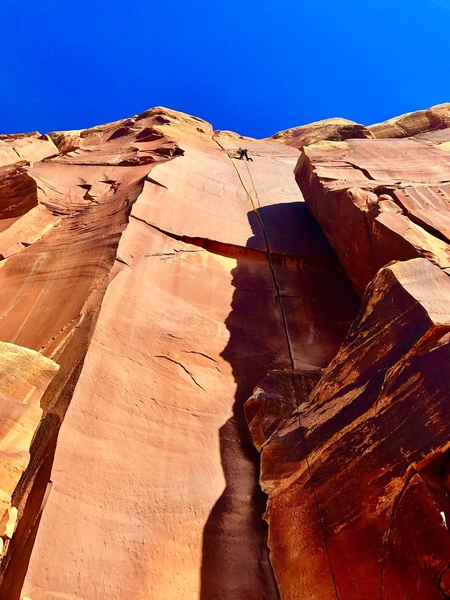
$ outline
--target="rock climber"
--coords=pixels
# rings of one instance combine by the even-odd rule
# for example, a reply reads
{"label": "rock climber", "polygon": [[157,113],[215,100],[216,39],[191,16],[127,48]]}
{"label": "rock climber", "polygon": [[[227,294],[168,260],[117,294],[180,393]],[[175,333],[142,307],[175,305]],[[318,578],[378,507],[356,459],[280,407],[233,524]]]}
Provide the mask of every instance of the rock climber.
{"label": "rock climber", "polygon": [[246,158],[247,161],[253,161],[253,159],[248,157],[248,150],[244,148],[239,148],[240,155],[239,155],[238,159],[241,160],[241,159]]}

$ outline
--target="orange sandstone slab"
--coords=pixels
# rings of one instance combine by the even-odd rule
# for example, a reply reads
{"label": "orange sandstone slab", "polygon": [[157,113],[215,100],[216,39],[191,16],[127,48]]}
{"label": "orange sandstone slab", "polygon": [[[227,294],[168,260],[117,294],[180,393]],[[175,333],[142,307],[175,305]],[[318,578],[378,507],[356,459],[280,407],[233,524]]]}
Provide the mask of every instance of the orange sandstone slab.
{"label": "orange sandstone slab", "polygon": [[0,136],[0,166],[10,165],[21,162],[33,163],[58,154],[57,148],[49,136],[45,135],[41,136],[38,132],[31,134],[5,135]]}
{"label": "orange sandstone slab", "polygon": [[[152,166],[169,159],[176,146],[160,133],[147,149],[146,160],[141,160],[139,154],[143,149],[151,116],[138,124],[132,119],[78,132],[61,133],[52,137],[64,149],[59,152],[53,142],[39,137],[4,136],[1,142],[15,146],[48,141],[57,153],[32,164],[0,168],[0,277],[0,285],[4,292],[0,299],[0,339],[42,351],[49,356],[59,353],[73,331],[92,311],[83,309],[87,302],[106,282],[112,266],[121,232],[126,224],[130,207],[140,193]],[[77,160],[72,160],[64,144],[73,137],[79,141]],[[131,164],[123,164],[121,154],[131,153],[134,158]],[[151,153],[152,159],[150,167],[147,159]]]}
{"label": "orange sandstone slab", "polygon": [[[62,165],[58,158],[0,168],[0,288],[0,340],[38,351],[52,359],[61,367],[42,399],[40,409],[33,408],[33,424],[23,472],[14,463],[20,459],[11,457],[11,467],[17,475],[12,500],[18,511],[18,523],[11,541],[6,545],[0,566],[1,596],[18,597],[47,492],[58,430],[66,412],[86,353],[93,327],[115,258],[120,235],[126,222],[130,205],[140,192],[150,167],[138,164],[135,168],[106,164]],[[155,163],[167,159],[155,153]],[[10,425],[5,415],[5,428]]]}
{"label": "orange sandstone slab", "polygon": [[[240,343],[250,348],[258,342],[230,342],[230,335],[239,326],[229,314],[234,295],[230,272],[237,267],[234,260],[212,255],[205,250],[173,241],[139,221],[133,220],[119,248],[129,264],[119,266],[105,297],[100,318],[61,436],[53,474],[54,486],[41,524],[23,594],[32,598],[56,598],[63,594],[95,599],[104,594],[117,598],[136,598],[217,597],[221,594],[253,598],[274,598],[266,566],[261,571],[262,541],[253,499],[255,492],[255,469],[242,445],[234,407],[239,386],[248,387],[238,365],[233,377],[233,355]],[[257,352],[268,356],[259,366],[253,359],[247,377],[263,372],[269,360],[286,364],[286,350],[275,313],[275,328]],[[212,544],[220,552],[216,565],[210,565],[202,550]],[[271,281],[267,275],[259,283],[268,282],[269,290],[257,286],[262,299],[271,293]],[[204,569],[218,568],[215,581],[208,579]],[[222,506],[214,507],[223,496]]]}
{"label": "orange sandstone slab", "polygon": [[[100,184],[110,179],[109,167],[104,177],[97,176],[115,144],[138,146],[138,138],[152,144],[159,135],[174,145],[164,145],[163,154],[174,160],[154,167],[131,209],[86,359],[61,431],[52,476],[54,484],[42,517],[21,595],[36,600],[67,595],[84,598],[177,598],[276,599],[278,594],[268,560],[265,530],[260,518],[265,505],[258,488],[258,465],[243,417],[243,405],[254,385],[272,368],[286,368],[297,362],[322,368],[334,357],[354,313],[355,297],[336,258],[306,209],[291,174],[298,152],[275,142],[246,141],[254,161],[247,164],[232,158],[240,143],[229,134],[216,139],[206,122],[171,111],[154,109],[118,126],[116,135],[107,125],[87,133],[65,132],[54,138],[65,155],[53,161],[54,176],[44,164],[35,173],[47,197],[43,201],[49,209],[61,211],[65,203],[50,191],[59,177],[66,178],[69,167],[81,191],[70,199],[81,215],[94,204],[105,218],[90,221],[88,231],[109,222]],[[120,173],[147,168],[139,162],[116,166]],[[330,281],[310,286],[317,267]],[[89,169],[82,162],[92,154],[96,157]],[[333,324],[336,308],[342,307],[339,323]],[[129,147],[119,157],[129,156]],[[339,289],[338,300],[331,292]]]}
{"label": "orange sandstone slab", "polygon": [[290,174],[294,168],[298,155],[297,151],[275,143],[264,143],[256,140],[246,141],[253,163],[236,160],[241,140],[230,142],[228,136],[221,137],[220,132],[197,132],[194,137],[191,130],[183,131],[168,125],[162,125],[157,128],[169,136],[176,136],[177,142],[183,150],[183,155],[177,158],[177,168],[162,164],[154,168],[151,177],[145,184],[141,200],[135,211],[135,215],[160,229],[188,240],[199,239],[221,244],[245,247],[252,247],[265,251],[264,239],[254,238],[254,223],[249,221],[248,214],[263,206],[302,201],[302,197]]}
{"label": "orange sandstone slab", "polygon": [[0,427],[1,431],[0,452],[0,539],[1,555],[4,556],[21,515],[20,506],[14,500],[14,493],[21,477],[28,465],[30,458],[30,448],[40,422],[43,412],[40,402],[45,392],[60,368],[57,364],[34,351],[11,344],[0,342]]}

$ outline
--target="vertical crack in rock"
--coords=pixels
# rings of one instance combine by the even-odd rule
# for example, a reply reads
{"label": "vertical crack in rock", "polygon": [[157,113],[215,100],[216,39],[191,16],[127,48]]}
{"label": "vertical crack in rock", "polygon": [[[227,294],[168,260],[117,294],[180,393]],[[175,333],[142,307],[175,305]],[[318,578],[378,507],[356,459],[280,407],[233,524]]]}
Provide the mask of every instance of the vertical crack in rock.
{"label": "vertical crack in rock", "polygon": [[[265,402],[258,390],[246,406],[253,439],[262,456],[261,481],[269,494],[268,517],[275,572],[283,598],[312,597],[331,598],[339,594],[342,598],[371,597],[386,600],[448,597],[450,591],[449,560],[450,556],[448,478],[445,462],[449,443],[448,417],[449,295],[448,277],[450,228],[448,151],[450,135],[447,122],[435,134],[425,114],[405,117],[420,138],[403,140],[349,139],[345,142],[318,143],[304,148],[295,176],[313,213],[336,250],[359,295],[364,297],[361,311],[339,351],[308,398],[299,403],[300,392],[274,376],[275,382],[260,384],[272,402]],[[335,587],[325,589],[323,577],[326,562],[321,539],[327,540]],[[403,137],[406,129],[401,121],[373,129],[379,134],[392,129],[392,137]],[[294,399],[297,409],[290,413],[289,401]],[[314,521],[318,509],[322,532]],[[448,115],[450,104],[440,109]]]}
{"label": "vertical crack in rock", "polygon": [[[285,338],[290,360],[291,368],[295,369],[295,363],[288,327],[285,310],[283,305],[281,292],[274,269],[269,242],[265,226],[263,220],[260,215],[259,210],[261,209],[257,192],[247,160],[245,164],[252,183],[253,191],[255,195],[255,201],[247,188],[237,166],[217,139],[213,138],[221,149],[226,153],[232,163],[244,190],[251,203],[254,213],[257,218],[263,235],[265,248],[267,259],[276,293],[277,301],[281,315]],[[298,428],[299,428],[302,444],[305,449],[305,458],[312,487],[314,496],[324,543],[336,597],[339,600],[339,597],[330,554],[322,517],[320,505],[317,497],[315,484],[309,461],[309,453],[303,433],[301,422],[300,412],[297,411]]]}
{"label": "vertical crack in rock", "polygon": [[[228,157],[236,172],[243,188],[253,208],[254,213],[258,220],[264,240],[265,250],[266,255],[276,293],[277,300],[281,315],[284,330],[284,334],[292,368],[295,368],[293,353],[288,331],[286,317],[282,301],[280,289],[276,277],[272,261],[270,248],[264,224],[258,211],[260,207],[256,206],[255,202],[248,190],[236,165],[220,142],[214,137],[214,136],[212,138]],[[246,167],[251,179],[254,193],[258,201],[258,194],[254,185],[248,165],[248,161],[246,161]]]}
{"label": "vertical crack in rock", "polygon": [[[258,339],[261,312],[269,323],[280,321],[263,247],[245,247],[250,233],[246,196],[230,176],[232,170],[206,134],[183,129],[189,117],[161,110],[161,118],[173,123],[172,135],[186,141],[186,152],[173,166],[158,164],[152,182],[148,177],[120,240],[101,311],[61,434],[52,474],[54,485],[41,519],[22,593],[31,598],[41,589],[63,590],[63,594],[98,600],[99,589],[102,596],[132,593],[143,597],[232,598],[241,595],[256,600],[277,598],[277,592],[267,555],[265,525],[260,521],[261,507],[253,450],[240,411],[241,401],[272,360],[288,361],[281,329],[273,334],[272,342]],[[83,171],[88,158],[95,158],[104,182],[115,178],[103,167],[110,145],[127,138],[125,130],[115,137],[108,127],[86,136],[68,136],[81,148],[77,155],[60,158]],[[253,274],[250,289],[236,289],[236,263]],[[70,557],[70,572],[50,568],[54,556]],[[126,173],[133,156],[122,147],[120,170]],[[242,299],[248,306],[230,316],[233,300],[242,308]],[[233,211],[229,229],[222,225],[230,206]],[[91,185],[92,180],[86,176],[76,184]],[[210,165],[219,172],[208,180]],[[90,196],[102,205],[92,186]],[[235,336],[228,350],[229,330]],[[84,144],[96,147],[87,155]],[[141,121],[156,115],[135,119],[136,128]],[[187,244],[192,243],[209,251],[204,252]],[[229,204],[222,201],[230,189]],[[97,218],[88,227],[98,226]]]}
{"label": "vertical crack in rock", "polygon": [[[340,350],[304,403],[301,426],[306,440],[318,505],[323,509],[323,524],[329,540],[334,571],[340,598],[350,598],[363,595],[390,600],[407,595],[416,600],[426,597],[437,598],[437,587],[444,591],[446,582],[438,579],[449,563],[450,541],[446,524],[449,509],[446,458],[448,451],[448,355],[450,347],[448,305],[450,286],[448,278],[440,269],[423,258],[390,265],[381,270],[367,290],[359,316]],[[281,585],[295,593],[295,576],[304,581],[305,589],[312,593],[320,586],[316,566],[322,564],[319,550],[311,551],[318,536],[311,521],[315,500],[309,492],[302,462],[304,458],[293,435],[298,434],[289,420],[263,448],[264,477],[271,495],[269,514],[273,543],[285,564],[281,566]],[[270,420],[263,415],[259,423],[255,415],[251,424],[252,432],[259,444],[260,432]],[[280,516],[284,504],[297,511],[298,519],[289,521]],[[299,549],[298,558],[289,556],[293,545]],[[289,398],[302,397],[295,389],[288,394]],[[284,546],[280,539],[284,532],[288,541]],[[285,465],[273,463],[284,456]],[[277,531],[284,524],[289,530]]]}

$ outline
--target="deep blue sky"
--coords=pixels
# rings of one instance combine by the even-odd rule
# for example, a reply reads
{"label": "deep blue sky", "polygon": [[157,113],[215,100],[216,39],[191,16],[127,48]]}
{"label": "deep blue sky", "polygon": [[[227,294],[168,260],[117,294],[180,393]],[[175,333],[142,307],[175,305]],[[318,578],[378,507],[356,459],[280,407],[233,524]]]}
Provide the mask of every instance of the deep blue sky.
{"label": "deep blue sky", "polygon": [[229,129],[257,137],[264,137],[282,129],[337,115],[367,124],[450,100],[450,0],[351,0],[77,0],[0,0],[0,85],[0,133],[83,128],[129,116],[153,106],[162,105],[202,117],[221,129]]}

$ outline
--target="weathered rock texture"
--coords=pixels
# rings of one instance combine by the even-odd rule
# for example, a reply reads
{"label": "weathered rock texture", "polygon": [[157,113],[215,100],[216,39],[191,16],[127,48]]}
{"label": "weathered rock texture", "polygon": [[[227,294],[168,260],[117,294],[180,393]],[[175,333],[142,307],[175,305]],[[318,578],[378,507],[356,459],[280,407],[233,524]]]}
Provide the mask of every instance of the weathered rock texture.
{"label": "weathered rock texture", "polygon": [[[295,173],[304,198],[338,255],[362,301],[360,312],[341,348],[324,373],[301,370],[274,370],[262,381],[244,408],[254,442],[261,455],[261,483],[269,498],[267,512],[271,558],[282,598],[351,599],[437,599],[450,597],[450,538],[447,525],[450,519],[448,476],[450,375],[448,370],[450,313],[449,246],[449,105],[443,105],[369,128],[372,137],[335,141],[315,139],[313,123],[309,146],[304,146]],[[408,139],[378,139],[374,137],[404,137]]]}
{"label": "weathered rock texture", "polygon": [[375,137],[371,132],[369,128],[349,120],[340,118],[331,118],[306,125],[281,131],[277,133],[270,138],[281,142],[287,145],[301,149],[305,146],[326,140],[335,141],[340,141],[352,138],[371,138]]}
{"label": "weathered rock texture", "polygon": [[288,145],[301,149],[305,146],[324,141],[342,141],[354,138],[366,139],[383,138],[405,138],[446,129],[450,126],[450,102],[434,106],[427,110],[423,110],[405,114],[383,122],[368,126],[362,125],[350,120],[341,118],[332,118],[281,131],[268,138],[276,140]]}
{"label": "weathered rock texture", "polygon": [[450,128],[416,138],[385,140],[348,140],[344,142],[323,142],[305,148],[296,170],[296,177],[310,209],[338,254],[358,293],[362,295],[367,285],[381,267],[391,260],[405,260],[417,257],[426,257],[445,269],[450,267],[449,243],[450,237]]}
{"label": "weathered rock texture", "polygon": [[0,546],[2,553],[6,552],[16,527],[20,504],[14,496],[21,476],[29,465],[29,448],[37,427],[42,418],[43,412],[40,402],[46,390],[58,371],[58,365],[34,351],[12,344],[0,342],[1,401],[0,408],[0,418],[2,437],[0,444],[0,478],[1,482],[0,497]]}
{"label": "weathered rock texture", "polygon": [[403,138],[436,131],[446,129],[450,126],[450,103],[444,103],[427,109],[405,114],[387,121],[369,126],[368,130],[372,133],[375,138]]}
{"label": "weathered rock texture", "polygon": [[[323,369],[336,354],[359,304],[340,264],[305,205],[292,174],[299,152],[273,140],[257,141],[228,132],[216,132],[203,120],[164,109],[152,109],[139,116],[88,130],[2,137],[5,159],[1,179],[0,281],[5,292],[0,301],[0,339],[31,350],[60,369],[47,387],[29,432],[16,442],[25,453],[15,489],[4,489],[11,515],[0,570],[0,597],[36,600],[70,598],[165,599],[182,598],[262,600],[279,598],[267,551],[263,498],[258,485],[258,460],[243,416],[243,404],[256,384],[272,368]],[[254,162],[235,160],[244,141]]]}
{"label": "weathered rock texture", "polygon": [[[0,412],[1,528],[0,598],[7,600],[118,599],[274,600],[278,598],[362,598],[432,598],[449,587],[446,517],[447,446],[445,357],[448,325],[448,292],[447,267],[446,179],[447,175],[447,109],[445,105],[375,128],[337,119],[295,129],[262,141],[214,129],[204,120],[161,108],[89,130],[0,136]],[[360,295],[382,265],[393,259],[426,258],[386,267],[369,286],[360,314],[346,337],[360,305],[342,266],[307,207],[292,173],[303,147],[297,178],[309,204]],[[260,380],[264,380],[246,407],[251,433],[262,456],[261,483],[269,495],[270,561],[263,515],[265,500],[258,487],[259,463],[244,417],[244,403]],[[422,134],[412,140],[378,140],[393,129]],[[251,162],[237,160],[239,146],[248,148]],[[411,521],[427,515],[427,524],[411,528]],[[333,194],[342,194],[347,200],[335,208]]]}
{"label": "weathered rock texture", "polygon": [[447,527],[450,511],[447,476],[447,453],[449,446],[449,376],[450,280],[440,269],[423,258],[383,268],[367,289],[359,316],[339,352],[311,392],[310,378],[295,372],[275,372],[261,383],[254,396],[246,405],[247,415],[255,441],[262,454],[262,483],[270,498],[266,515],[270,528],[269,544],[282,598],[437,598],[448,592],[447,571],[450,560],[450,537]]}

